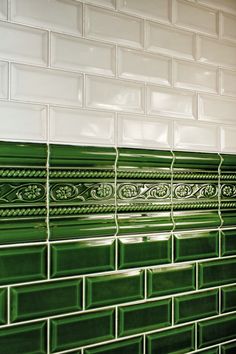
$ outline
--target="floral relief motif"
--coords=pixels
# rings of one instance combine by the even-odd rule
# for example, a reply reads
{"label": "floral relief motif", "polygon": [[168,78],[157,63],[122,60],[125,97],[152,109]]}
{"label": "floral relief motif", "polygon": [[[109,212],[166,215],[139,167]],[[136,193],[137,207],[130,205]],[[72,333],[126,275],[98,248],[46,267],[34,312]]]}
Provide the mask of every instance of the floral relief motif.
{"label": "floral relief motif", "polygon": [[59,200],[64,200],[71,199],[75,193],[76,191],[75,187],[70,185],[66,185],[64,186],[59,186],[55,191],[56,198]]}
{"label": "floral relief motif", "polygon": [[224,185],[223,185],[221,190],[223,198],[224,197],[235,197],[236,195],[236,186],[231,184],[226,184]]}
{"label": "floral relief motif", "polygon": [[182,198],[191,198],[189,197],[196,198],[212,198],[217,196],[217,186],[213,184],[199,184],[201,185],[195,184],[180,184],[174,187],[174,196],[179,199]]}
{"label": "floral relief motif", "polygon": [[113,187],[109,184],[105,184],[101,183],[91,190],[91,196],[95,199],[108,199],[112,196],[113,192]]}
{"label": "floral relief motif", "polygon": [[16,196],[21,200],[24,201],[37,201],[44,197],[45,193],[45,189],[43,185],[39,184],[31,184],[33,185],[29,185],[21,187],[17,190]]}
{"label": "floral relief motif", "polygon": [[140,188],[138,188],[138,186],[130,184],[123,184],[125,185],[121,185],[118,190],[118,194],[121,199],[126,199],[133,198],[137,197],[140,193]]}
{"label": "floral relief motif", "polygon": [[182,185],[178,185],[175,189],[175,194],[177,198],[185,198],[191,196],[193,192],[193,186],[184,184],[180,184]]}

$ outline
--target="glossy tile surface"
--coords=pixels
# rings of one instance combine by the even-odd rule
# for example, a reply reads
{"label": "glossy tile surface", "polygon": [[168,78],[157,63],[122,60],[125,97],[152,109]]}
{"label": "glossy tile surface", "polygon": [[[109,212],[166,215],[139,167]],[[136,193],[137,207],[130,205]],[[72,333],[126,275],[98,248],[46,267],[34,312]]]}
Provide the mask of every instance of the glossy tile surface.
{"label": "glossy tile surface", "polygon": [[236,230],[223,230],[221,234],[222,248],[222,256],[227,256],[236,254]]}
{"label": "glossy tile surface", "polygon": [[234,311],[236,308],[236,286],[230,286],[228,287],[223,287],[221,291],[223,292],[221,294],[222,298],[222,312],[227,312]]}
{"label": "glossy tile surface", "polygon": [[1,289],[0,292],[0,324],[5,324],[7,321],[7,289]]}
{"label": "glossy tile surface", "polygon": [[222,285],[231,283],[235,282],[236,278],[236,270],[235,266],[236,262],[236,259],[233,258],[231,259],[215,261],[200,263],[199,266],[199,284],[200,288],[204,288],[212,286]]}
{"label": "glossy tile surface", "polygon": [[136,338],[134,339],[129,340],[118,342],[120,341],[113,343],[115,344],[110,344],[92,348],[90,349],[85,349],[85,354],[96,354],[100,353],[107,354],[134,354],[132,353],[138,354],[142,354],[143,352],[143,347],[142,338]]}
{"label": "glossy tile surface", "polygon": [[223,345],[222,346],[221,348],[222,354],[233,354],[235,352],[236,348],[236,342],[232,342],[234,343],[231,343]]}

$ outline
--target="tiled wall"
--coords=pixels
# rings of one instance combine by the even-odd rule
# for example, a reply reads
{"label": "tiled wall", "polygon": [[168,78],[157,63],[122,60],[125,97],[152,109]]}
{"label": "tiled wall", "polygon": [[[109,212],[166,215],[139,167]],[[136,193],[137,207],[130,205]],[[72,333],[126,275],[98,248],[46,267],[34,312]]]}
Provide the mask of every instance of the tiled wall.
{"label": "tiled wall", "polygon": [[48,354],[52,353],[103,354],[169,354],[186,353],[231,354],[236,350],[236,155],[209,153],[194,153],[122,148],[96,147],[0,142],[0,354]]}
{"label": "tiled wall", "polygon": [[236,126],[235,122],[236,98],[236,0],[86,0],[82,1],[66,0],[0,0],[0,139],[7,140],[85,144],[109,146],[127,146],[182,150],[236,152]]}

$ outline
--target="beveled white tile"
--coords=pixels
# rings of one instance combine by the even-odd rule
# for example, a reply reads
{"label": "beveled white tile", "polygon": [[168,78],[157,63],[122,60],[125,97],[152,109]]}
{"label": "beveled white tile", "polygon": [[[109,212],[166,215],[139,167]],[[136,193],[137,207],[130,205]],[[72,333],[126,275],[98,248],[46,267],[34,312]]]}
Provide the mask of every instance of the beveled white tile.
{"label": "beveled white tile", "polygon": [[182,58],[193,59],[194,54],[194,34],[191,33],[155,23],[153,22],[148,22],[147,25],[147,46],[146,44],[147,49],[153,51],[164,54],[176,56]]}
{"label": "beveled white tile", "polygon": [[0,62],[0,98],[7,98],[8,96],[8,72],[9,68],[8,67],[8,63],[4,62]]}
{"label": "beveled white tile", "polygon": [[198,0],[199,3],[205,5],[212,7],[214,9],[218,9],[227,11],[231,13],[236,13],[236,4],[235,0]]}
{"label": "beveled white tile", "polygon": [[224,70],[222,68],[221,73],[221,93],[224,95],[236,96],[236,71]]}
{"label": "beveled white tile", "polygon": [[52,33],[51,40],[51,61],[53,67],[77,70],[81,71],[109,75],[115,75],[115,46],[110,45],[71,36]]}
{"label": "beveled white tile", "polygon": [[174,0],[174,10],[175,8],[174,17],[174,23],[179,26],[188,29],[215,36],[217,35],[217,12],[212,9],[209,9],[205,7],[202,7],[196,4],[193,4],[187,1],[183,0]]}
{"label": "beveled white tile", "polygon": [[47,110],[46,106],[40,105],[36,105],[20,103],[0,101],[0,123],[1,127],[0,132],[0,139],[8,140],[33,141],[46,141],[47,137],[46,135],[47,123]]}
{"label": "beveled white tile", "polygon": [[133,146],[143,148],[170,148],[171,144],[171,121],[158,119],[144,118],[146,117],[141,118],[130,115],[118,115],[118,146]]}
{"label": "beveled white tile", "polygon": [[90,6],[86,6],[85,25],[85,33],[87,37],[93,38],[102,39],[113,42],[123,44],[140,48],[143,47],[143,20],[133,17],[126,15],[120,14],[114,11],[107,10],[96,7]]}
{"label": "beveled white tile", "polygon": [[7,19],[8,9],[8,1],[6,0],[0,0],[0,19]]}
{"label": "beveled white tile", "polygon": [[190,123],[182,121],[176,121],[174,124],[174,148],[179,149],[197,151],[219,151],[219,127],[212,124],[208,124],[199,122],[192,122]]}
{"label": "beveled white tile", "polygon": [[182,91],[180,90],[163,88],[155,86],[147,86],[147,93],[148,113],[152,115],[155,114],[162,116],[166,116],[184,118],[194,119],[196,112],[196,97],[194,93]]}
{"label": "beveled white tile", "polygon": [[227,122],[236,124],[236,100],[231,99],[229,98],[225,98],[217,96],[207,95],[200,95],[199,98],[199,119],[202,120],[209,121],[213,121],[219,123],[227,123]]}
{"label": "beveled white tile", "polygon": [[86,84],[86,105],[89,107],[122,111],[133,112],[144,112],[144,85],[120,80],[111,79],[107,79],[99,77],[94,77],[90,76],[92,77],[87,77]]}
{"label": "beveled white tile", "polygon": [[170,14],[171,4],[170,0],[144,0],[146,1],[140,0],[117,0],[117,5],[119,10],[140,16],[165,22],[170,22]]}
{"label": "beveled white tile", "polygon": [[233,16],[229,14],[223,13],[221,14],[222,26],[222,34],[221,34],[223,39],[230,40],[236,42],[236,16]]}
{"label": "beveled white tile", "polygon": [[47,32],[43,30],[30,28],[25,26],[4,22],[0,22],[0,31],[1,35],[0,48],[0,58],[5,59],[16,61],[20,61],[27,62],[35,64],[43,65],[47,65],[47,57],[48,37]]}
{"label": "beveled white tile", "polygon": [[222,126],[221,129],[221,150],[222,152],[231,153],[236,153],[236,127],[234,126]]}
{"label": "beveled white tile", "polygon": [[25,100],[34,102],[53,103],[67,105],[80,106],[82,103],[82,76],[78,74],[65,72],[57,70],[53,70],[29,66],[15,64],[12,65],[11,78],[11,98],[19,100]]}
{"label": "beveled white tile", "polygon": [[170,86],[171,74],[171,59],[163,56],[159,56],[155,54],[141,52],[129,49],[123,48],[119,48],[118,53],[118,73],[120,77],[145,81],[166,85]]}
{"label": "beveled white tile", "polygon": [[74,0],[29,0],[11,0],[11,19],[17,22],[39,26],[44,28],[77,34],[77,35],[82,33],[82,3]]}
{"label": "beveled white tile", "polygon": [[212,64],[224,66],[235,67],[236,65],[236,45],[225,43],[221,41],[216,40],[205,37],[199,37],[198,41],[199,49],[199,58],[198,58],[200,62],[210,63]]}
{"label": "beveled white tile", "polygon": [[195,90],[212,92],[215,93],[217,92],[217,69],[213,67],[208,65],[196,64],[189,62],[185,61],[181,61],[175,60],[174,63],[174,71],[173,75],[174,79],[174,86],[177,87]]}
{"label": "beveled white tile", "polygon": [[90,3],[96,5],[103,6],[109,8],[115,9],[116,5],[116,0],[85,0],[85,3]]}
{"label": "beveled white tile", "polygon": [[114,113],[99,112],[79,109],[75,109],[52,107],[50,114],[50,142],[56,142],[84,144],[97,144],[114,145]]}

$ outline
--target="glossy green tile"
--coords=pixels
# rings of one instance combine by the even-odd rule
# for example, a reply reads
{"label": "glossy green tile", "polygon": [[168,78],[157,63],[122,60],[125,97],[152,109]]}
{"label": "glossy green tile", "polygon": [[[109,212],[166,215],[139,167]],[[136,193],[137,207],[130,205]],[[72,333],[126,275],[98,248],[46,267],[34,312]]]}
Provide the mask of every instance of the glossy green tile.
{"label": "glossy green tile", "polygon": [[183,323],[184,322],[191,321],[219,314],[219,297],[218,290],[214,290],[212,291],[196,293],[189,295],[175,297],[174,303],[175,315],[175,324]]}
{"label": "glossy green tile", "polygon": [[204,258],[217,257],[219,253],[219,240],[218,238],[219,236],[217,231],[211,231],[207,232],[194,232],[183,234],[176,234],[174,237],[175,257],[175,261],[179,262],[180,261],[185,261]]}
{"label": "glossy green tile", "polygon": [[141,237],[123,238],[119,240],[119,267],[120,269],[136,267],[167,263],[171,262],[171,235],[164,235],[162,236],[147,236]]}
{"label": "glossy green tile", "polygon": [[225,230],[221,231],[221,240],[222,256],[234,255],[235,254],[236,256],[236,230]]}
{"label": "glossy green tile", "polygon": [[226,316],[222,316],[214,319],[202,321],[198,323],[198,347],[201,348],[220,343],[229,340],[234,339],[236,335],[236,315],[228,315]]}
{"label": "glossy green tile", "polygon": [[236,169],[236,155],[228,154],[220,154],[222,158],[221,171],[235,171]]}
{"label": "glossy green tile", "polygon": [[120,307],[118,320],[119,326],[119,336],[125,336],[138,333],[142,333],[146,331],[153,330],[166,327],[171,325],[171,299],[166,299],[161,301],[149,302],[142,304]]}
{"label": "glossy green tile", "polygon": [[0,324],[5,324],[7,321],[7,289],[0,289]]}
{"label": "glossy green tile", "polygon": [[86,280],[86,308],[91,308],[110,305],[120,303],[143,299],[144,297],[144,275],[143,271],[137,271],[132,271],[121,273],[116,273],[112,275],[99,276],[95,277],[88,277]]}
{"label": "glossy green tile", "polygon": [[26,246],[24,247],[13,247],[5,249],[5,248],[0,249],[0,261],[1,265],[0,270],[0,284],[8,284],[35,280],[46,279],[46,252],[47,250],[46,246]]}
{"label": "glossy green tile", "polygon": [[158,269],[149,270],[147,274],[148,286],[148,297],[153,297],[171,294],[183,292],[188,291],[195,290],[195,282],[196,284],[195,275],[195,265],[189,264],[184,265],[177,265],[165,267],[157,268]]}
{"label": "glossy green tile", "polygon": [[9,219],[0,224],[0,244],[11,244],[15,243],[36,242],[45,241],[47,234],[47,229],[45,221],[38,222],[23,220],[11,220]]}
{"label": "glossy green tile", "polygon": [[235,311],[236,309],[236,286],[230,286],[228,287],[222,288],[222,312],[226,312]]}
{"label": "glossy green tile", "polygon": [[199,170],[204,170],[217,171],[221,160],[219,155],[215,153],[211,153],[191,152],[175,151],[174,154],[175,157],[173,167],[174,169]]}
{"label": "glossy green tile", "polygon": [[221,209],[221,216],[223,220],[223,222],[222,226],[236,226],[236,219],[235,217],[236,213],[236,209],[224,210]]}
{"label": "glossy green tile", "polygon": [[89,349],[84,350],[84,354],[113,354],[142,354],[143,352],[143,342],[142,338],[138,337],[130,340],[122,341],[118,341],[114,343],[106,345],[96,347]]}
{"label": "glossy green tile", "polygon": [[74,311],[78,311],[82,309],[82,279],[77,280],[54,282],[41,283],[36,285],[13,287],[10,292],[11,310],[11,321],[13,322],[55,315],[63,313],[68,313]]}
{"label": "glossy green tile", "polygon": [[47,330],[46,321],[43,322],[41,322],[24,325],[18,326],[13,326],[6,328],[0,330],[0,342],[1,354],[47,354]]}
{"label": "glossy green tile", "polygon": [[217,347],[218,348],[207,349],[209,350],[197,351],[193,353],[197,354],[219,354],[219,348]]}
{"label": "glossy green tile", "polygon": [[214,286],[222,285],[235,282],[236,280],[236,259],[232,258],[230,259],[223,259],[215,261],[204,262],[199,264],[199,288],[204,288]]}
{"label": "glossy green tile", "polygon": [[221,353],[224,354],[235,354],[236,352],[236,342],[232,342],[232,343],[222,345],[221,349]]}
{"label": "glossy green tile", "polygon": [[205,211],[201,210],[196,210],[198,211],[174,211],[173,216],[175,224],[175,230],[182,230],[199,229],[212,228],[220,226],[221,222],[221,220],[219,216],[218,211],[210,210]]}
{"label": "glossy green tile", "polygon": [[57,319],[53,319],[51,322],[51,352],[75,348],[81,346],[100,342],[114,338],[114,327],[115,323],[114,314],[114,310],[105,310],[107,311],[102,311],[66,317]]}
{"label": "glossy green tile", "polygon": [[90,273],[94,273],[109,270],[115,270],[115,240],[103,239],[104,240],[92,241],[82,241],[67,243],[57,244],[53,244],[51,248],[51,267],[52,277],[58,277],[70,275],[74,275]]}
{"label": "glossy green tile", "polygon": [[194,334],[195,329],[194,325],[191,325],[178,328],[164,331],[153,334],[147,336],[147,354],[182,354],[187,353],[195,349],[195,332]]}

